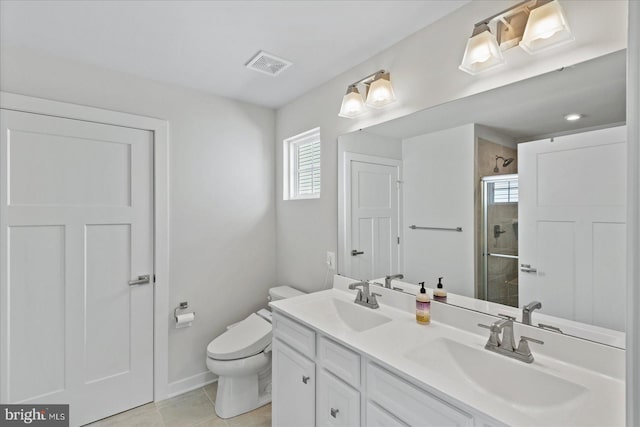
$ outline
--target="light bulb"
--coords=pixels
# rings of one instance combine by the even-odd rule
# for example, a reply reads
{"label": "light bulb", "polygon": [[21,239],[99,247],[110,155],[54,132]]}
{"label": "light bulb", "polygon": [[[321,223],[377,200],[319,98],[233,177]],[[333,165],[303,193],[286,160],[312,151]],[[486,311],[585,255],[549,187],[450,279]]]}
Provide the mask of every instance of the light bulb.
{"label": "light bulb", "polygon": [[565,120],[570,121],[576,121],[582,118],[583,116],[582,114],[578,113],[572,113],[564,116]]}

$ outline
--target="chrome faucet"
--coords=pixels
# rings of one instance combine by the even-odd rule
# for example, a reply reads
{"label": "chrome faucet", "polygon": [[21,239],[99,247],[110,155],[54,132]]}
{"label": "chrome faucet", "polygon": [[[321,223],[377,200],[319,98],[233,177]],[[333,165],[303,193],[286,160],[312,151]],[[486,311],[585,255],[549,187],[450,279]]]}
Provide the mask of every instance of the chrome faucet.
{"label": "chrome faucet", "polygon": [[[528,342],[533,342],[539,344],[543,344],[545,342],[525,336],[521,336],[517,347],[515,347],[515,342],[513,328],[513,321],[516,319],[510,316],[500,315],[503,319],[497,320],[490,326],[479,324],[477,325],[490,330],[490,335],[485,347],[487,350],[528,363],[532,363],[534,359],[528,344]],[[502,338],[499,336],[502,332]]]}
{"label": "chrome faucet", "polygon": [[362,282],[352,283],[347,287],[352,290],[361,287],[363,288],[359,290],[354,302],[357,304],[362,305],[369,308],[376,309],[380,307],[377,301],[376,296],[380,297],[382,294],[372,293],[369,292],[369,281],[360,281]]}
{"label": "chrome faucet", "polygon": [[405,275],[401,274],[396,274],[394,275],[389,275],[385,277],[385,288],[391,288],[391,284],[392,280],[397,279],[403,279]]}
{"label": "chrome faucet", "polygon": [[535,301],[523,306],[522,311],[522,320],[523,324],[530,325],[531,325],[531,315],[535,309],[539,309],[543,308],[541,302]]}

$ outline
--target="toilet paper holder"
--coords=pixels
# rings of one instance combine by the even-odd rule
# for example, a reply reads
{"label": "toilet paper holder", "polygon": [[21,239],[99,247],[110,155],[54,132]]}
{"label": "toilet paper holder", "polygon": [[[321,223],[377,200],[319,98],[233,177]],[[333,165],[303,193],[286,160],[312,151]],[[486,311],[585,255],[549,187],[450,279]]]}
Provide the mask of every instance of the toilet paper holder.
{"label": "toilet paper holder", "polygon": [[[178,321],[178,311],[187,309],[189,307],[188,302],[184,301],[186,302],[180,302],[178,308],[177,306],[174,310],[174,318],[177,323]],[[194,319],[196,313],[194,312],[193,311]]]}

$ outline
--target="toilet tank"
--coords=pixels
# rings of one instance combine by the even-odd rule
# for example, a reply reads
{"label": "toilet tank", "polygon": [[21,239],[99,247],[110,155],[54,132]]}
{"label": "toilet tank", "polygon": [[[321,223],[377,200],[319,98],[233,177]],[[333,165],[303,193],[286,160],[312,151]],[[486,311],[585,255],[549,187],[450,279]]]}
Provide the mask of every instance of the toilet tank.
{"label": "toilet tank", "polygon": [[269,289],[269,301],[276,301],[297,296],[304,295],[305,292],[300,291],[288,286],[280,286],[274,287]]}

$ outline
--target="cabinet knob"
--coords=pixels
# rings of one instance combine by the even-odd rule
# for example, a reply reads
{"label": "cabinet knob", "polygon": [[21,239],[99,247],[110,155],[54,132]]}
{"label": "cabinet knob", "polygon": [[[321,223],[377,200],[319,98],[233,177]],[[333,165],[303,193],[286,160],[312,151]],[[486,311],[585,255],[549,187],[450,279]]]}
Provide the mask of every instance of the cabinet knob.
{"label": "cabinet knob", "polygon": [[302,382],[305,384],[307,384],[310,378],[309,376],[302,376]]}
{"label": "cabinet knob", "polygon": [[337,409],[331,408],[330,411],[331,415],[333,418],[337,418],[337,414],[339,413],[339,409]]}

